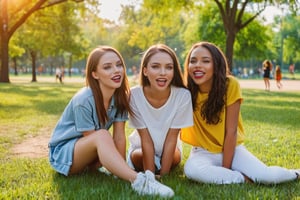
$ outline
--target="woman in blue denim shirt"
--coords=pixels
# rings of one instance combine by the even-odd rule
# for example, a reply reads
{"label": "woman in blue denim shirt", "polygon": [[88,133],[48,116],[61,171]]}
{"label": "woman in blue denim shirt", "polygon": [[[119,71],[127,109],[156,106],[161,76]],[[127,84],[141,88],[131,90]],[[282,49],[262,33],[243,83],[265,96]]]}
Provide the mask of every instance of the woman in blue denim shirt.
{"label": "woman in blue denim shirt", "polygon": [[[140,194],[160,195],[164,197],[172,197],[174,193],[172,189],[156,181],[152,172],[148,171],[144,173],[137,173],[128,166],[125,160],[126,148],[125,123],[128,118],[127,112],[131,112],[129,104],[129,86],[126,74],[126,68],[123,58],[117,50],[108,46],[102,46],[93,50],[88,57],[86,68],[86,87],[82,88],[71,100],[65,109],[52,134],[49,144],[49,160],[52,167],[58,172],[66,176],[79,173],[83,171],[87,168],[98,168],[103,166],[115,175],[130,182],[134,190]],[[108,130],[113,125],[113,131],[112,136]]]}

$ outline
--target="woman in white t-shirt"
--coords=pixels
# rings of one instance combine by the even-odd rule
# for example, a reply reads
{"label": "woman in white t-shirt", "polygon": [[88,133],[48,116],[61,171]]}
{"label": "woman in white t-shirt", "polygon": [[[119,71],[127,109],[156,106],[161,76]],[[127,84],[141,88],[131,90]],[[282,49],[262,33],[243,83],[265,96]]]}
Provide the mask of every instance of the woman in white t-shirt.
{"label": "woman in white t-shirt", "polygon": [[140,86],[136,86],[131,89],[130,105],[133,112],[129,117],[129,125],[136,129],[129,137],[130,146],[128,152],[128,164],[137,171],[142,171],[149,170],[155,173],[159,176],[169,173],[171,169],[178,165],[181,160],[181,144],[178,138],[178,135],[181,128],[188,127],[193,125],[193,119],[191,97],[190,93],[185,87],[183,81],[179,62],[175,53],[171,48],[163,44],[158,44],[150,47],[144,54],[141,62],[140,77]]}

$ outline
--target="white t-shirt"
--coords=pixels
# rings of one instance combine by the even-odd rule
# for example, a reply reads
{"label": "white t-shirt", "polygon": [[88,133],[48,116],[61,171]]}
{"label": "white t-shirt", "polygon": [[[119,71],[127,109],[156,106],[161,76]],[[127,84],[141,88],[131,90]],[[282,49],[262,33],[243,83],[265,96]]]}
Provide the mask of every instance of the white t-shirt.
{"label": "white t-shirt", "polygon": [[[143,92],[143,88],[140,86],[136,86],[131,89],[130,105],[135,115],[133,116],[129,116],[129,124],[132,128],[139,129],[147,128],[151,136],[152,140],[154,144],[155,151],[155,155],[161,157],[163,150],[165,139],[170,128],[178,129],[191,126],[193,125],[193,114],[191,98],[190,92],[184,88],[171,87],[171,92],[169,97],[165,104],[159,108],[154,108],[147,100]],[[140,137],[136,129],[129,137],[129,141],[130,145],[129,150],[129,155],[134,149],[141,148],[141,144]],[[179,148],[181,149],[180,145],[182,144],[178,141]]]}

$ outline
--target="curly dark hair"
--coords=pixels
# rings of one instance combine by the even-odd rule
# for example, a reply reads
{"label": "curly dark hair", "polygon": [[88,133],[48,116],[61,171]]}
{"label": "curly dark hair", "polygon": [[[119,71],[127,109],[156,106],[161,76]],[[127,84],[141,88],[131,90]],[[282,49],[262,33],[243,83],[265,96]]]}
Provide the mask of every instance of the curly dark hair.
{"label": "curly dark hair", "polygon": [[201,116],[205,119],[208,124],[216,124],[221,121],[220,117],[220,113],[223,111],[226,101],[227,81],[227,77],[229,74],[228,64],[226,58],[221,50],[215,44],[208,42],[201,42],[194,44],[188,53],[184,65],[185,70],[184,75],[187,85],[187,86],[191,93],[192,97],[193,108],[195,112],[196,106],[196,102],[199,92],[199,87],[188,74],[188,69],[190,61],[191,54],[195,48],[200,47],[200,46],[206,48],[210,53],[212,57],[213,61],[213,78],[212,89],[209,93],[208,98],[204,103],[200,110]]}

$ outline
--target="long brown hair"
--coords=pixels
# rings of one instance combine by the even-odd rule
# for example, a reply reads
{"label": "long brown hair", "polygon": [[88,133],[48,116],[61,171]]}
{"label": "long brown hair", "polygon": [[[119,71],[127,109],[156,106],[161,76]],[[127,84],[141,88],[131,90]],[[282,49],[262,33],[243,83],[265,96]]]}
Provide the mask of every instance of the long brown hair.
{"label": "long brown hair", "polygon": [[104,125],[108,120],[107,114],[105,110],[103,96],[102,92],[100,88],[98,80],[93,78],[92,73],[96,71],[98,65],[101,58],[106,52],[110,51],[116,53],[120,59],[122,63],[124,70],[124,77],[120,87],[115,90],[114,94],[115,102],[118,112],[119,113],[124,114],[127,110],[130,114],[132,112],[129,105],[129,98],[130,92],[128,80],[126,73],[126,66],[123,58],[117,50],[112,47],[108,46],[99,46],[93,50],[89,55],[87,60],[86,69],[86,86],[90,87],[93,93],[97,114],[99,121],[100,125]]}
{"label": "long brown hair", "polygon": [[176,54],[171,48],[164,44],[155,44],[157,45],[153,45],[146,50],[141,61],[140,74],[140,84],[145,87],[150,85],[150,83],[147,77],[144,75],[143,70],[143,69],[147,67],[148,64],[151,57],[157,53],[162,52],[169,54],[173,61],[174,67],[174,74],[173,78],[171,82],[171,85],[178,87],[185,87],[183,80],[180,64],[176,55]]}
{"label": "long brown hair", "polygon": [[264,60],[263,64],[263,68],[264,70],[268,68],[269,66],[269,71],[270,69],[271,71],[273,66],[270,60]]}
{"label": "long brown hair", "polygon": [[216,124],[220,122],[220,114],[223,109],[225,105],[226,98],[227,84],[227,75],[229,75],[229,71],[227,62],[226,58],[221,50],[215,45],[211,43],[207,42],[201,42],[194,44],[188,53],[184,65],[185,73],[184,71],[184,76],[187,83],[187,86],[191,93],[194,112],[196,108],[196,102],[198,95],[200,91],[198,86],[189,75],[188,71],[191,54],[194,49],[201,46],[207,49],[211,53],[213,61],[213,79],[212,88],[209,93],[208,98],[201,108],[200,113],[201,111],[201,116],[205,119],[208,124]]}

